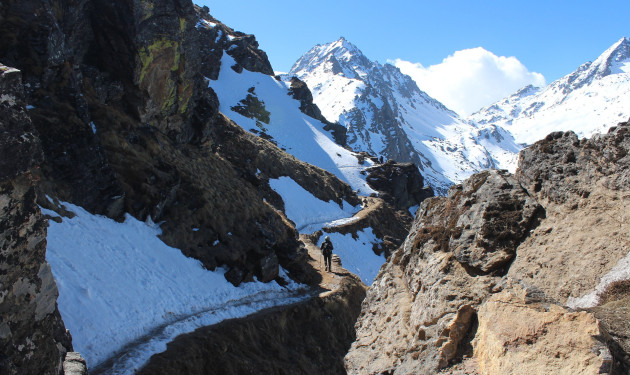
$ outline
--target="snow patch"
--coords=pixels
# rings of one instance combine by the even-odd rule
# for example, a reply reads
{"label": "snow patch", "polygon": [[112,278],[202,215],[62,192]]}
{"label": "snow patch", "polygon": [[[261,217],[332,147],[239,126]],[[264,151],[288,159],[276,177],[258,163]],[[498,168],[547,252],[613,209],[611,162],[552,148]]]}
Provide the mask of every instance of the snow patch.
{"label": "snow patch", "polygon": [[618,262],[607,274],[601,277],[600,282],[593,291],[579,298],[569,297],[566,303],[567,306],[574,309],[581,308],[588,308],[596,306],[598,303],[598,296],[603,293],[610,284],[617,281],[630,280],[630,252],[625,257]]}
{"label": "snow patch", "polygon": [[278,179],[270,179],[269,183],[272,189],[282,196],[285,206],[285,213],[288,218],[294,222],[296,227],[300,233],[311,233],[322,228],[324,226],[330,226],[330,223],[341,218],[350,219],[360,208],[354,207],[344,201],[342,207],[332,201],[326,202],[319,199],[303,188],[289,177],[281,177]]}
{"label": "snow patch", "polygon": [[196,24],[196,28],[202,28],[200,27],[207,28],[212,28],[216,27],[217,24],[213,22],[208,21],[204,19],[202,19]]}

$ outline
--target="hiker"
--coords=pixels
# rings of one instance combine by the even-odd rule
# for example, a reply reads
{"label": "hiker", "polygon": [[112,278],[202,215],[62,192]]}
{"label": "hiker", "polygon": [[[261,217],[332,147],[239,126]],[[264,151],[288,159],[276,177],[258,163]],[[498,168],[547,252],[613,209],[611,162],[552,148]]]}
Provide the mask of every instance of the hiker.
{"label": "hiker", "polygon": [[322,254],[323,254],[326,271],[332,272],[331,263],[333,249],[333,245],[331,241],[329,236],[326,236],[324,240],[321,245]]}

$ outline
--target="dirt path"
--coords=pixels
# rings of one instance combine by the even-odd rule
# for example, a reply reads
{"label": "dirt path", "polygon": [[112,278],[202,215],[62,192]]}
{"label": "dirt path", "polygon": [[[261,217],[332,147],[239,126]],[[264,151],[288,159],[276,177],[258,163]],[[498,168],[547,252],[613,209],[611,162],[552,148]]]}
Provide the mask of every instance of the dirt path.
{"label": "dirt path", "polygon": [[342,278],[352,274],[342,267],[340,259],[336,254],[333,254],[332,263],[332,272],[325,271],[322,252],[318,246],[313,243],[310,236],[302,234],[299,239],[304,243],[309,255],[311,259],[308,263],[322,276],[318,286],[322,291],[319,296],[323,297],[332,293],[339,288]]}
{"label": "dirt path", "polygon": [[318,240],[306,235],[301,235],[309,256],[307,263],[315,274],[311,286],[314,291],[310,298],[291,305],[285,305],[259,311],[244,318],[227,320],[220,323],[204,327],[178,337],[168,344],[167,350],[156,355],[139,371],[139,375],[208,374],[238,375],[243,374],[345,374],[343,359],[355,337],[354,325],[360,312],[361,305],[366,293],[366,287],[359,278],[341,267],[337,257],[333,257],[333,272],[324,271],[320,248],[313,243]]}

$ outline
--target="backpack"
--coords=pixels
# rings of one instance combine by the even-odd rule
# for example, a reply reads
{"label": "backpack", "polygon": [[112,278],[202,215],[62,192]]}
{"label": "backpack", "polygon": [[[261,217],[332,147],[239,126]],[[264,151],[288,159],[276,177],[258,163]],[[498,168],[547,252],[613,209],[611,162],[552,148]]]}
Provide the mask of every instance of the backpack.
{"label": "backpack", "polygon": [[322,252],[325,256],[328,256],[332,254],[332,244],[328,241],[324,241],[321,246]]}

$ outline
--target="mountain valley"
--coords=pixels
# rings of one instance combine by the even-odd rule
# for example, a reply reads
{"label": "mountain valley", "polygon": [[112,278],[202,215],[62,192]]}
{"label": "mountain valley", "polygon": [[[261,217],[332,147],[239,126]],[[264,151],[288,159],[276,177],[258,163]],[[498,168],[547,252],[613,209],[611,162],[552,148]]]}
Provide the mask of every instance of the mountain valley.
{"label": "mountain valley", "polygon": [[[372,61],[346,39],[316,46],[299,59],[288,74],[277,75],[255,36],[234,30],[189,0],[11,0],[0,3],[0,186],[0,374],[8,374],[390,374],[625,374],[630,371],[628,206],[630,202],[629,39],[623,38],[597,59],[544,88],[529,87],[464,119],[444,106],[393,66]],[[334,245],[332,272],[324,271],[320,246],[327,236]]]}

